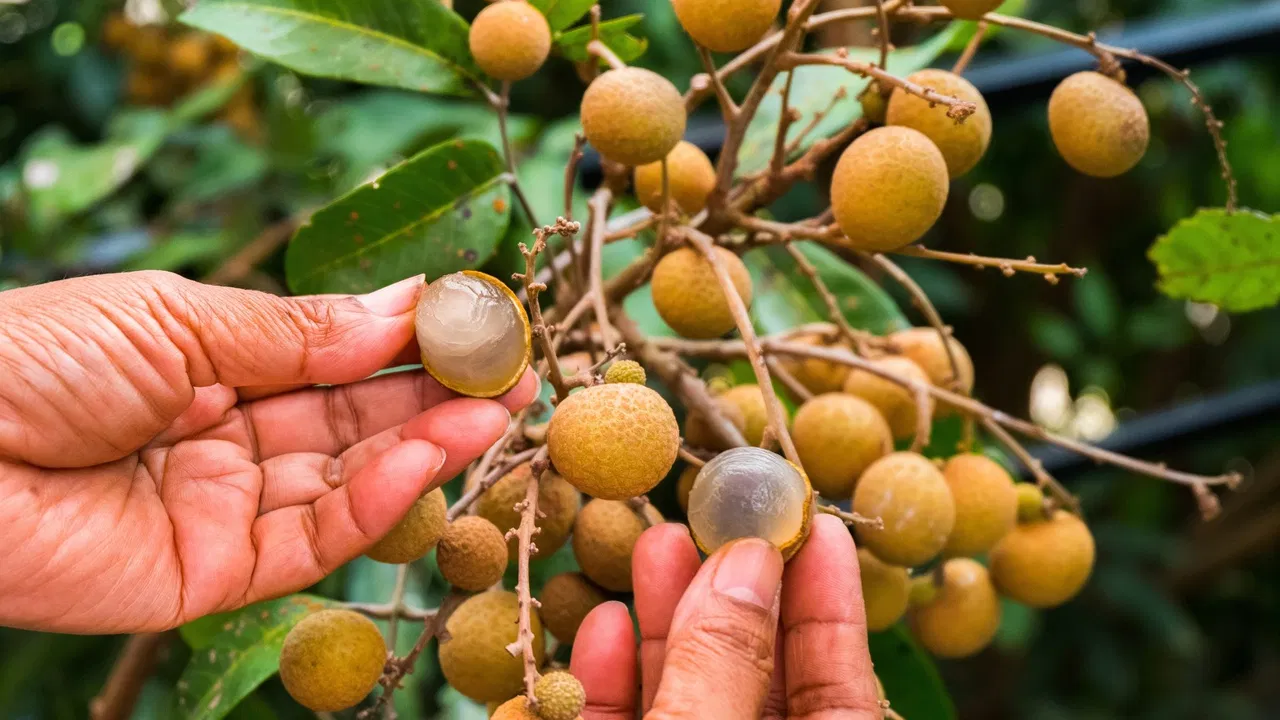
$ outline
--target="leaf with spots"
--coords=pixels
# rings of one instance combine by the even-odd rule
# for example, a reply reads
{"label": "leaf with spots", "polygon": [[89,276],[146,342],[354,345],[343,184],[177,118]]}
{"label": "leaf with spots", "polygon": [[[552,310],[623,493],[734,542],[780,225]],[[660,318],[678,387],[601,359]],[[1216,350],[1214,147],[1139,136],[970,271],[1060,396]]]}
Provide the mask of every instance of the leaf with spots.
{"label": "leaf with spots", "polygon": [[[643,15],[634,14],[599,23],[599,35],[602,42],[624,62],[628,63],[638,59],[647,49],[649,40],[631,34],[630,29],[642,21]],[[585,62],[590,56],[586,48],[592,37],[592,27],[585,25],[556,35],[555,44],[560,53],[573,62]]]}
{"label": "leaf with spots", "polygon": [[[193,647],[192,657],[178,682],[177,716],[190,720],[216,720],[225,716],[260,684],[278,671],[279,657],[286,636],[295,624],[308,614],[334,604],[327,599],[301,594],[252,605],[235,612],[222,614],[202,622],[190,632],[184,627],[182,634]],[[192,643],[192,635],[199,639]]]}
{"label": "leaf with spots", "polygon": [[452,272],[480,267],[493,255],[509,224],[511,207],[508,179],[499,153],[487,142],[462,138],[434,146],[396,166],[377,179],[359,187],[316,212],[297,232],[287,250],[285,267],[288,284],[295,293],[364,293],[421,272],[431,280]]}
{"label": "leaf with spots", "polygon": [[1223,209],[1202,209],[1195,215],[1180,222],[1166,235],[1158,239],[1148,253],[1159,273],[1158,288],[1170,297],[1214,304],[1229,312],[1246,312],[1276,305],[1280,300],[1280,215],[1270,216],[1245,210],[1229,214]]}

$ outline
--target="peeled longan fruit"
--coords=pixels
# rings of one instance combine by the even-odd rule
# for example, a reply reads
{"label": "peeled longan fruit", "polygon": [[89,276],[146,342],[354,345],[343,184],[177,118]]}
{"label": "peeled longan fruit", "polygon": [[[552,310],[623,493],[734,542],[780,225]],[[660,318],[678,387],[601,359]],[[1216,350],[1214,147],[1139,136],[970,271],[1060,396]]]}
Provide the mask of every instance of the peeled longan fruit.
{"label": "peeled longan fruit", "polygon": [[[580,493],[556,472],[547,472],[540,479],[538,491],[538,516],[536,524],[540,531],[535,537],[536,552],[531,555],[535,558],[549,556],[562,547],[568,539],[581,502]],[[514,508],[526,498],[530,472],[529,462],[518,466],[482,494],[475,505],[477,515],[490,521],[503,535],[519,526],[522,514]],[[513,538],[507,542],[508,557],[515,558],[518,550],[518,540]]]}
{"label": "peeled longan fruit", "polygon": [[[816,395],[841,391],[850,371],[849,365],[810,358],[790,358],[783,361],[783,367],[791,373],[803,386]],[[819,334],[806,333],[798,335],[791,340],[793,344],[848,350],[852,350],[846,341],[829,342]]]}
{"label": "peeled longan fruit", "polygon": [[907,569],[884,563],[866,548],[858,548],[858,558],[868,630],[872,632],[879,632],[887,629],[901,619],[907,610],[909,593],[911,584]]}
{"label": "peeled longan fruit", "polygon": [[888,105],[886,121],[889,125],[907,127],[920,131],[934,143],[944,158],[951,178],[960,177],[973,168],[986,152],[992,135],[992,118],[990,110],[980,92],[968,81],[956,74],[940,69],[926,69],[911,74],[907,80],[942,94],[976,104],[976,111],[960,123],[947,115],[947,108],[897,88],[893,92]]}
{"label": "peeled longan fruit", "polygon": [[535,684],[534,695],[538,707],[537,715],[540,720],[575,720],[583,709],[586,701],[585,691],[580,681],[571,674],[564,671],[552,671],[540,677]]}
{"label": "peeled longan fruit", "polygon": [[[489,591],[471,597],[458,606],[445,624],[446,633],[439,646],[439,661],[441,670],[449,684],[459,692],[477,702],[504,701],[523,691],[523,660],[507,652],[506,646],[516,641],[519,616],[518,598],[515,593],[504,591]],[[540,617],[536,611],[531,611],[530,617],[534,641],[534,656],[540,666],[545,658],[545,644]]]}
{"label": "peeled longan fruit", "polygon": [[306,616],[287,633],[281,652],[279,672],[285,688],[296,701],[313,711],[325,712],[342,710],[356,705],[372,691],[380,679],[387,656],[387,649],[380,630],[370,619],[353,611],[340,609],[324,609]]}
{"label": "peeled longan fruit", "polygon": [[[734,328],[735,324],[728,300],[719,283],[709,261],[696,249],[684,247],[665,255],[653,269],[651,284],[653,301],[660,316],[671,328],[684,337],[695,339],[710,339],[720,337]],[[750,306],[753,293],[750,273],[741,259],[729,250],[716,246],[714,251],[722,264],[727,268],[735,289],[745,305]]]}
{"label": "peeled longan fruit", "polygon": [[654,72],[639,68],[627,67],[607,71],[595,79],[588,87],[583,98],[580,115],[583,130],[590,144],[606,158],[625,165],[638,166],[659,161],[675,148],[684,134],[687,118],[683,97],[670,81]]}
{"label": "peeled longan fruit", "polygon": [[974,20],[980,19],[986,13],[994,11],[1002,4],[1003,0],[941,0],[941,4],[949,9],[955,17],[963,19]]}
{"label": "peeled longan fruit", "polygon": [[[934,385],[946,389],[952,389],[964,395],[971,394],[974,384],[974,366],[966,349],[955,337],[948,337],[958,372],[958,383],[953,384],[953,371],[949,356],[938,332],[932,328],[911,328],[893,333],[888,337],[905,357],[916,363],[925,373]],[[948,403],[938,402],[938,414],[944,416],[955,411]]]}
{"label": "peeled longan fruit", "polygon": [[876,408],[864,399],[844,393],[829,393],[817,396],[804,403],[796,413],[791,432],[799,458],[817,492],[827,498],[838,500],[849,498],[860,475],[875,461],[893,450],[893,441],[889,426]]}
{"label": "peeled longan fruit", "polygon": [[[666,157],[668,169],[668,188],[670,197],[682,212],[691,215],[700,212],[705,206],[708,197],[716,185],[716,170],[707,155],[695,145],[686,141],[680,141]],[[638,200],[653,212],[662,211],[662,165],[660,161],[636,167],[634,175],[635,193]]]}
{"label": "peeled longan fruit", "polygon": [[607,600],[605,593],[589,581],[582,573],[571,572],[555,575],[546,582],[539,597],[541,604],[540,612],[546,629],[564,644],[572,644],[581,625],[590,611]]}
{"label": "peeled longan fruit", "polygon": [[457,589],[474,592],[485,590],[501,580],[508,564],[508,551],[507,542],[503,534],[493,523],[479,516],[464,516],[450,524],[438,544],[436,557],[438,566],[445,580]]}
{"label": "peeled longan fruit", "polygon": [[950,488],[956,507],[955,524],[943,552],[949,556],[974,556],[988,551],[1015,526],[1017,515],[1018,501],[1013,479],[1001,465],[988,457],[978,454],[960,454],[949,459],[944,467],[943,474]]}
{"label": "peeled longan fruit", "polygon": [[582,572],[595,583],[608,590],[616,592],[630,592],[632,588],[631,564],[634,547],[640,536],[646,528],[645,524],[626,503],[612,500],[592,500],[582,508],[575,524],[571,545]]}
{"label": "peeled longan fruit", "polygon": [[549,421],[547,440],[550,456],[558,472],[577,489],[597,498],[620,500],[645,494],[659,483],[674,464],[679,448],[679,428],[672,409],[657,392],[645,386],[633,384],[603,384],[583,389],[570,395],[559,404]]}
{"label": "peeled longan fruit", "polygon": [[468,39],[471,53],[482,70],[487,74],[499,80],[510,81],[522,80],[534,74],[546,60],[551,48],[552,38],[550,26],[541,12],[524,0],[509,0],[488,5],[477,14],[471,26]]}
{"label": "peeled longan fruit", "polygon": [[869,518],[881,518],[883,529],[861,524],[856,530],[859,541],[883,561],[905,567],[921,565],[936,556],[944,547],[955,523],[956,509],[949,487],[941,472],[926,458],[911,452],[896,452],[879,459],[864,471],[853,494],[853,511]]}
{"label": "peeled longan fruit", "polygon": [[[905,387],[868,371],[852,368],[844,384],[844,392],[862,398],[879,410],[889,426],[894,438],[899,439],[911,437],[916,433],[919,409],[913,392]],[[908,358],[897,356],[886,356],[871,360],[875,365],[900,376],[926,384],[930,384],[930,379],[918,365]],[[931,411],[933,402],[931,396],[925,404]]]}
{"label": "peeled longan fruit", "polygon": [[1086,524],[1078,516],[1058,509],[1047,519],[1017,524],[992,550],[989,558],[992,577],[1000,592],[1013,600],[1037,608],[1055,607],[1074,597],[1084,586],[1091,572],[1095,557],[1094,539]]}
{"label": "peeled longan fruit", "polygon": [[812,490],[804,473],[779,455],[757,447],[732,448],[719,454],[700,469],[691,489],[688,501],[689,525],[694,541],[708,555],[732,540],[749,537],[761,538],[778,547],[784,558],[789,558],[797,552],[809,534],[812,505]]}
{"label": "peeled longan fruit", "polygon": [[835,218],[842,231],[857,249],[872,252],[892,251],[919,240],[934,224],[941,215],[949,192],[948,166],[937,146],[923,134],[911,128],[888,126],[874,129],[857,138],[842,154],[834,171],[830,195]]}
{"label": "peeled longan fruit", "polygon": [[498,279],[480,272],[468,270],[442,277],[423,288],[417,306],[415,324],[424,368],[442,385],[461,394],[477,397],[495,397],[511,389],[518,382],[529,362],[532,337],[527,315],[516,295]]}
{"label": "peeled longan fruit", "polygon": [[943,581],[935,598],[930,602],[912,610],[910,618],[913,633],[923,646],[934,655],[943,658],[962,658],[975,654],[991,643],[999,627],[1001,612],[1000,601],[986,568],[976,561],[966,558],[956,558],[946,562],[942,569]]}
{"label": "peeled longan fruit", "polygon": [[1066,162],[1079,172],[1099,178],[1115,177],[1132,169],[1143,157],[1148,147],[1150,132],[1148,116],[1139,98],[1122,83],[1100,73],[1087,71],[1074,74],[1062,81],[1054,91],[1048,105],[1049,126],[1056,147]]}
{"label": "peeled longan fruit", "polygon": [[400,564],[414,561],[426,555],[437,543],[446,529],[447,502],[442,490],[438,489],[424,495],[415,502],[406,515],[393,529],[366,552],[366,556],[378,562]]}
{"label": "peeled longan fruit", "polygon": [[671,0],[677,17],[684,30],[699,44],[714,52],[738,52],[758,42],[772,26],[781,6],[781,0]]}

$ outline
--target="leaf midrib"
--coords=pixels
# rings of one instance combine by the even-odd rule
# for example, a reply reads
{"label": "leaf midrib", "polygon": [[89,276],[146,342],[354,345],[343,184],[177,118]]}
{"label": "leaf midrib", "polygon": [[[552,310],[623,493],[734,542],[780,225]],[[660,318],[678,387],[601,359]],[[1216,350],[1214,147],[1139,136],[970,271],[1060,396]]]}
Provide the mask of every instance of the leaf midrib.
{"label": "leaf midrib", "polygon": [[1236,273],[1264,267],[1273,267],[1280,266],[1280,257],[1253,262],[1214,267],[1201,271],[1165,271],[1163,274],[1165,278],[1177,278],[1208,277],[1223,274]]}

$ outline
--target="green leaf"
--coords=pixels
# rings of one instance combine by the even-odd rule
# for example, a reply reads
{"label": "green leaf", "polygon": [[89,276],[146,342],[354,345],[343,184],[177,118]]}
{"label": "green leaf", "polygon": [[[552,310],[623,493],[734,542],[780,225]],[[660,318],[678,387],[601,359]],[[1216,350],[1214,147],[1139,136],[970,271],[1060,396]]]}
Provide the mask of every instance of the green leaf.
{"label": "green leaf", "polygon": [[[819,65],[797,67],[788,106],[800,113],[800,121],[792,124],[788,133],[789,140],[796,139],[816,114],[826,111],[826,115],[801,141],[795,152],[800,153],[817,141],[834,135],[861,116],[861,106],[857,98],[870,81],[841,67]],[[781,92],[786,80],[785,74],[779,74],[748,129],[739,156],[738,175],[747,175],[767,167],[773,152],[782,108]],[[927,66],[942,53],[960,29],[960,23],[954,22],[925,42],[891,51],[887,65],[890,72],[898,76],[904,76]],[[874,63],[879,61],[879,50],[874,48],[850,48],[847,55],[851,60]],[[845,97],[836,100],[841,91]]]}
{"label": "green leaf", "polygon": [[[624,62],[631,62],[643,55],[648,46],[648,40],[631,34],[628,30],[642,21],[643,14],[631,14],[599,24],[600,40]],[[575,62],[585,62],[591,57],[586,48],[592,37],[592,30],[590,26],[584,26],[558,34],[556,38],[556,46],[565,57]]]}
{"label": "green leaf", "polygon": [[956,718],[956,711],[932,660],[913,640],[903,626],[900,624],[886,631],[869,635],[870,650],[876,673],[885,687],[886,695],[893,709],[900,715],[911,720],[951,720]]}
{"label": "green leaf", "polygon": [[[295,595],[252,605],[235,612],[218,615],[184,626],[182,634],[193,647],[192,657],[178,682],[178,713],[180,717],[195,720],[216,720],[225,716],[237,703],[278,670],[279,656],[286,635],[295,624],[309,613],[332,605],[328,599],[305,595]],[[190,635],[199,635],[199,643],[191,643]],[[217,633],[209,632],[216,627]]]}
{"label": "green leaf", "polygon": [[472,95],[480,74],[469,54],[467,22],[440,2],[392,0],[202,0],[179,17],[186,24],[227,37],[249,51],[304,74],[440,94]]}
{"label": "green leaf", "polygon": [[1193,216],[1180,222],[1166,235],[1158,239],[1148,253],[1159,273],[1158,288],[1170,297],[1214,304],[1229,312],[1245,312],[1275,305],[1280,299],[1280,218],[1242,209],[1230,215],[1223,209],[1202,209]]}
{"label": "green leaf", "polygon": [[300,228],[287,250],[285,268],[289,287],[296,293],[364,293],[420,272],[432,279],[463,269],[480,267],[491,257],[506,230],[511,213],[508,184],[501,159],[494,147],[477,140],[455,140],[432,147],[317,211],[306,225]]}
{"label": "green leaf", "polygon": [[597,0],[530,0],[531,4],[545,15],[553,31],[564,30],[581,18],[596,4]]}

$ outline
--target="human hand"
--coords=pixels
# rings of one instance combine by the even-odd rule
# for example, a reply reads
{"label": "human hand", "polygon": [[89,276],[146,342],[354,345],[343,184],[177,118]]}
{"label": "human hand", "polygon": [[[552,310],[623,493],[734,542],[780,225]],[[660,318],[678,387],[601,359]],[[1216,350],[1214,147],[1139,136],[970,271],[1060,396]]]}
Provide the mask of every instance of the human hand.
{"label": "human hand", "polygon": [[[288,297],[203,285],[164,273],[134,273],[75,279],[0,293],[0,606],[0,624],[59,632],[112,633],[157,630],[304,588],[367,549],[394,526],[421,494],[455,475],[505,433],[511,412],[528,404],[537,394],[537,378],[530,372],[498,401],[457,397],[420,371],[362,380],[382,368],[416,361],[413,312],[423,279],[413,278],[364,296]],[[322,382],[336,387],[302,389]]]}
{"label": "human hand", "polygon": [[811,535],[797,556],[784,566],[779,552],[763,540],[740,540],[715,553],[703,565],[685,527],[671,523],[650,528],[639,540],[633,554],[635,605],[642,638],[638,660],[630,617],[624,604],[611,601],[592,610],[579,630],[571,661],[571,672],[585,685],[587,701],[582,720],[633,720],[638,706],[649,720],[748,720],[752,718],[807,720],[866,720],[883,718],[868,648],[866,624],[856,553],[850,533],[839,519],[821,514],[815,517]]}

